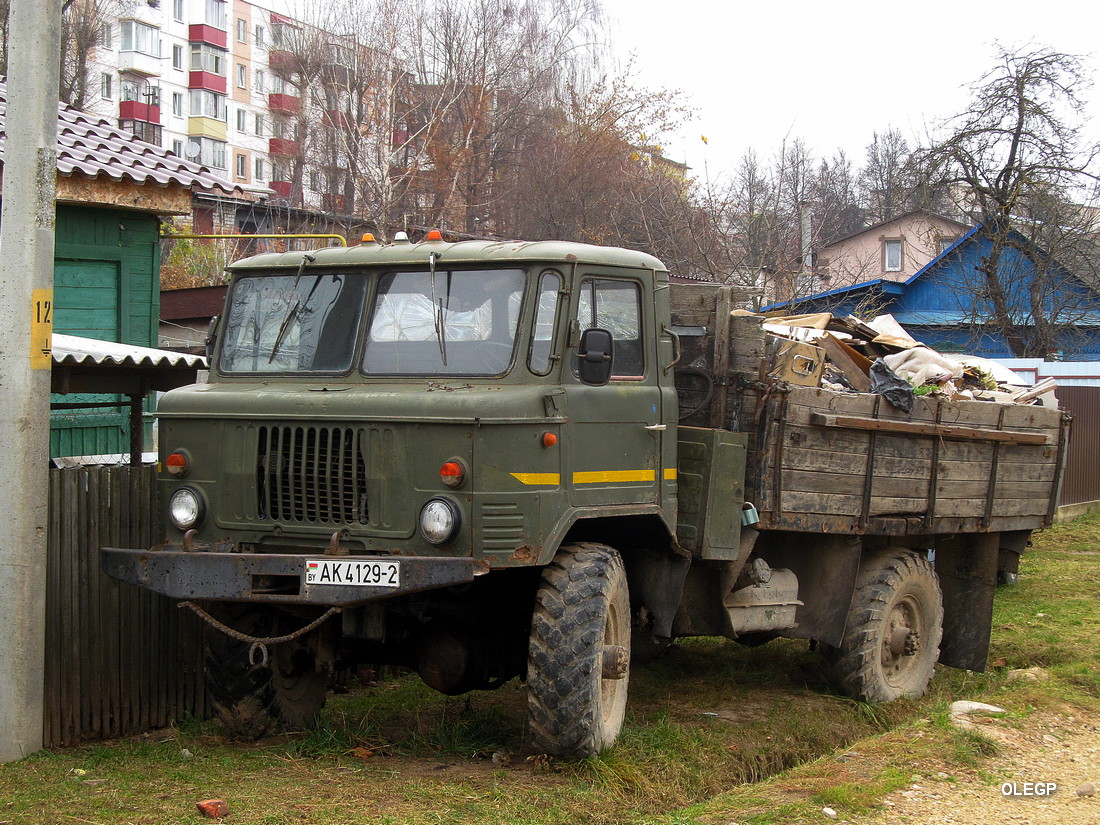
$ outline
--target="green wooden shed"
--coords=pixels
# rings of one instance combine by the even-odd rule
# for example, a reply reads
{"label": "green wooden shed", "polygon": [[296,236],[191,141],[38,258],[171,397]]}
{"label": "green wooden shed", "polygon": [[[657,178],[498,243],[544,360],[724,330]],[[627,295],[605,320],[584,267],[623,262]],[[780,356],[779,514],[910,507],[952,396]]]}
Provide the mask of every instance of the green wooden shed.
{"label": "green wooden shed", "polygon": [[[239,195],[233,184],[212,174],[207,168],[181,158],[160,147],[141,141],[105,120],[61,104],[58,119],[58,165],[54,290],[54,332],[146,347],[156,347],[159,321],[160,223],[162,216],[190,214],[194,194]],[[121,395],[84,393],[52,396],[50,457],[122,455],[130,453],[128,401]],[[7,88],[0,82],[0,162],[3,151]]]}

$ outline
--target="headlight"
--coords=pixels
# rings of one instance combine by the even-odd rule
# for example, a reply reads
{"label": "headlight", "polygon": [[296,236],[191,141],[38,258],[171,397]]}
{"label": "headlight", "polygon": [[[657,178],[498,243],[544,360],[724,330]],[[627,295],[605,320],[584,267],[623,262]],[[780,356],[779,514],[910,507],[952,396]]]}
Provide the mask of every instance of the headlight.
{"label": "headlight", "polygon": [[189,487],[182,487],[172,494],[169,504],[169,515],[173,524],[180,530],[187,530],[201,523],[204,516],[204,506],[202,498],[197,491]]}
{"label": "headlight", "polygon": [[421,510],[420,517],[420,532],[423,538],[431,544],[438,545],[445,543],[453,538],[457,534],[460,524],[460,514],[456,505],[446,499],[435,498],[428,501]]}

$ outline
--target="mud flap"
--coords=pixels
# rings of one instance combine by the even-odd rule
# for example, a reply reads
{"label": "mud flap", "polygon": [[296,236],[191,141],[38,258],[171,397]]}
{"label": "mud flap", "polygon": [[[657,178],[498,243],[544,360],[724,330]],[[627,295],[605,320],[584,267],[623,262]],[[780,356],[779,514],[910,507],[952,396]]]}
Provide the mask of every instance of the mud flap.
{"label": "mud flap", "polygon": [[944,617],[943,635],[939,661],[948,666],[979,672],[985,671],[989,649],[994,595],[996,586],[1000,537],[998,533],[958,535],[940,543],[936,548],[935,565],[943,595]]}

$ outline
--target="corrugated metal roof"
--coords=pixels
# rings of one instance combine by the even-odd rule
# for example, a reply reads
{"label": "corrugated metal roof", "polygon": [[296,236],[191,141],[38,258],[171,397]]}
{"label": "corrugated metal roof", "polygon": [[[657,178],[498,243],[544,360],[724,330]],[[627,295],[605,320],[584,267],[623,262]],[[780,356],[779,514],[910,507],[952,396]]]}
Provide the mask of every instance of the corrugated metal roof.
{"label": "corrugated metal roof", "polygon": [[162,367],[175,368],[207,369],[207,359],[201,356],[55,333],[52,337],[53,364],[60,366],[76,366],[99,365],[152,368]]}
{"label": "corrugated metal roof", "polygon": [[[104,119],[80,111],[64,104],[59,104],[57,160],[58,175],[69,176],[78,173],[91,178],[105,177],[115,181],[129,180],[139,184],[163,186],[176,184],[195,190],[233,192],[237,189],[232,183],[214,174],[206,167],[178,157],[167,150],[141,140]],[[2,162],[6,135],[5,127],[7,92],[6,83],[0,82],[0,162]]]}

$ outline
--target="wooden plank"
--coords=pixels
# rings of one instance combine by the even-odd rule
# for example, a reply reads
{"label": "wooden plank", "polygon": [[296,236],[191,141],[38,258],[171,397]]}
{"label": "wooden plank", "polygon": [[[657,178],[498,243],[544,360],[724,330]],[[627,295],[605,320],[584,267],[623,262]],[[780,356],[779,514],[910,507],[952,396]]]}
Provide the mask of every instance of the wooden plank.
{"label": "wooden plank", "polygon": [[811,422],[820,426],[845,428],[870,431],[930,435],[947,439],[978,440],[1016,444],[1050,445],[1054,443],[1051,435],[994,430],[968,426],[949,425],[898,421],[847,416],[812,413]]}
{"label": "wooden plank", "polygon": [[837,367],[854,389],[861,392],[870,392],[871,384],[868,372],[871,361],[860,354],[830,334],[825,334],[819,343],[824,348],[829,359]]}

